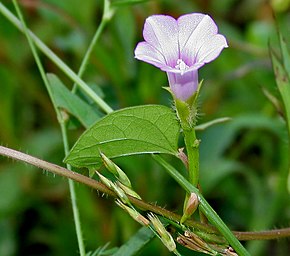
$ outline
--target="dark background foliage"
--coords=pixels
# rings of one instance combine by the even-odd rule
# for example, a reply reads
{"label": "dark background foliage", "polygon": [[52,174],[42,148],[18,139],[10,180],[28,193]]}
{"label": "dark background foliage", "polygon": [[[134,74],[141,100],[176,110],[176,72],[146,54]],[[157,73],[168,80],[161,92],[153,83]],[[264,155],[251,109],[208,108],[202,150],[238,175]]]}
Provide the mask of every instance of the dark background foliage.
{"label": "dark background foliage", "polygon": [[[142,39],[142,29],[145,18],[150,15],[160,13],[177,17],[184,13],[201,12],[210,14],[219,26],[220,32],[226,36],[230,47],[222,52],[220,57],[200,70],[200,79],[205,79],[200,99],[200,123],[224,116],[233,118],[230,122],[218,125],[198,134],[201,139],[201,183],[205,196],[227,224],[234,230],[253,231],[283,227],[290,223],[289,195],[286,191],[287,163],[287,137],[285,125],[275,109],[263,93],[264,88],[279,98],[268,50],[268,42],[277,47],[274,12],[279,19],[282,32],[288,37],[290,30],[289,1],[242,0],[192,1],[156,0],[132,6],[128,5],[119,8],[103,33],[90,61],[84,80],[101,93],[106,101],[115,109],[130,106],[150,103],[171,105],[170,95],[160,87],[167,85],[166,74],[152,66],[136,61],[133,54],[136,43]],[[27,165],[0,158],[0,255],[77,255],[77,246],[67,181]],[[64,155],[60,132],[53,108],[39,74],[25,37],[0,15],[0,141],[2,145],[17,149],[61,165]],[[87,47],[100,21],[102,13],[102,0],[75,1],[67,0],[22,0],[20,3],[30,29],[73,69],[77,71]],[[86,246],[91,251],[109,242],[109,247],[120,246],[140,227],[110,200],[81,185],[77,185],[78,198]],[[135,156],[117,161],[130,178],[137,192],[147,201],[153,202],[180,213],[184,194],[180,187],[158,166],[147,156]],[[289,250],[288,240],[245,243],[252,255],[286,255]],[[73,83],[49,60],[40,54],[47,72],[56,73],[70,89]],[[170,255],[158,240],[154,240],[140,255]],[[70,130],[71,146],[84,129],[74,128]],[[4,4],[14,11],[11,2],[3,0]],[[167,159],[178,166],[174,159]]]}

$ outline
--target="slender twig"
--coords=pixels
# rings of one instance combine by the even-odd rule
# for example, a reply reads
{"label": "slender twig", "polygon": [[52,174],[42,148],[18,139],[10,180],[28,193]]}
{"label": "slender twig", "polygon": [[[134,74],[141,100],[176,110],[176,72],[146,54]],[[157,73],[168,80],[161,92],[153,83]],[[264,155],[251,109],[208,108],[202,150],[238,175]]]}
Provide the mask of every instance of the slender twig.
{"label": "slender twig", "polygon": [[[18,151],[2,146],[0,146],[0,155],[24,162],[39,168],[53,173],[60,176],[76,181],[101,192],[113,197],[116,197],[116,194],[111,190],[101,183],[95,180],[88,177],[67,169],[59,166]],[[269,231],[255,232],[244,232],[232,231],[239,240],[254,240],[275,239],[287,237],[290,237],[290,228],[285,228],[283,229],[277,229]],[[150,211],[176,222],[178,222],[181,218],[181,216],[156,205],[153,205],[142,200],[127,195],[131,202],[137,207],[145,211]],[[212,233],[217,233],[217,231],[214,227],[210,225],[206,225],[192,220],[187,220],[185,223],[186,226],[198,229],[205,232]]]}
{"label": "slender twig", "polygon": [[242,241],[257,240],[269,240],[276,239],[285,238],[290,236],[290,228],[282,228],[284,229],[279,229],[255,232],[245,232],[233,231],[234,235],[240,240]]}
{"label": "slender twig", "polygon": [[[82,256],[86,255],[84,243],[83,234],[81,227],[81,220],[79,212],[79,210],[77,202],[77,196],[74,182],[72,179],[68,179],[70,193],[71,199],[72,208],[75,226],[78,242],[80,253],[81,256]],[[61,130],[63,142],[65,155],[67,156],[69,152],[69,145],[66,126],[66,122],[62,116],[59,120]],[[66,164],[67,167],[69,171],[72,171],[70,164]]]}
{"label": "slender twig", "polygon": [[[89,61],[89,59],[96,44],[101,34],[104,29],[106,24],[108,23],[112,16],[111,15],[107,15],[107,12],[110,12],[110,8],[107,0],[104,0],[104,2],[103,15],[100,23],[88,47],[81,64],[79,70],[77,74],[80,79],[83,75],[85,71]],[[72,91],[74,93],[75,93],[78,87],[78,84],[76,83],[75,82]]]}

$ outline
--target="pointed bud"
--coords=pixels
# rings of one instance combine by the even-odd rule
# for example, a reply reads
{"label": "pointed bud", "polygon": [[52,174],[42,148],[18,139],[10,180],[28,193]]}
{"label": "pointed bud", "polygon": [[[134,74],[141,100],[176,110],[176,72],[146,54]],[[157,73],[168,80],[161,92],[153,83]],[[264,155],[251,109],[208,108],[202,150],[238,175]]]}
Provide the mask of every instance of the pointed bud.
{"label": "pointed bud", "polygon": [[157,216],[156,216],[152,213],[150,214],[148,214],[148,216],[157,233],[159,234],[160,238],[163,243],[168,249],[171,252],[176,250],[176,245],[171,235],[165,228]]}
{"label": "pointed bud", "polygon": [[131,188],[126,186],[120,182],[115,183],[127,194],[140,200],[142,200],[142,198]]}
{"label": "pointed bud", "polygon": [[120,199],[124,204],[131,205],[131,203],[124,191],[114,183],[113,184],[113,189],[116,194],[117,194]]}
{"label": "pointed bud", "polygon": [[181,224],[185,222],[196,210],[199,204],[198,196],[194,193],[191,193],[188,198],[187,198],[184,206],[184,210],[183,215],[180,222]]}
{"label": "pointed bud", "polygon": [[186,154],[184,152],[184,148],[179,148],[178,151],[177,157],[182,161],[186,168],[187,170],[188,168],[188,158]]}
{"label": "pointed bud", "polygon": [[102,183],[108,187],[108,188],[113,189],[113,185],[114,185],[112,181],[107,178],[99,173],[100,172],[96,171],[95,172],[99,177]]}
{"label": "pointed bud", "polygon": [[115,12],[115,9],[112,5],[111,7],[111,2],[109,0],[105,0],[104,3],[103,19],[105,21],[110,21],[113,16]]}
{"label": "pointed bud", "polygon": [[137,211],[136,210],[131,208],[127,206],[119,200],[118,201],[118,198],[116,202],[118,206],[119,206],[127,212],[133,219],[139,223],[144,226],[148,226],[150,223],[148,219],[147,219],[143,216]]}
{"label": "pointed bud", "polygon": [[126,204],[131,205],[131,203],[123,190],[110,180],[96,171],[102,183],[106,185],[109,188],[114,191],[121,200],[122,202]]}
{"label": "pointed bud", "polygon": [[122,183],[126,186],[129,187],[131,187],[131,183],[127,175],[121,170],[119,166],[118,166],[104,154],[101,152],[100,151],[100,155],[106,168]]}

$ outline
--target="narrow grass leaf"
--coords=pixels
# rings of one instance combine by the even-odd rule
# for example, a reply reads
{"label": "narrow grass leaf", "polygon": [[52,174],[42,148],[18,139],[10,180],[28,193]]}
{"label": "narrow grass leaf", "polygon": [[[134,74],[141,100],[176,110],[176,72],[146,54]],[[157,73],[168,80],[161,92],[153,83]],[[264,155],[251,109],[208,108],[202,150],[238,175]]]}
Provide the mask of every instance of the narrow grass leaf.
{"label": "narrow grass leaf", "polygon": [[137,255],[155,236],[155,234],[147,227],[142,227],[137,231],[135,235],[130,238],[127,242],[120,247],[118,251],[113,254],[112,256],[130,256]]}
{"label": "narrow grass leaf", "polygon": [[56,75],[52,74],[47,74],[47,76],[54,100],[58,108],[62,108],[69,112],[69,113],[75,117],[86,127],[91,126],[94,122],[100,118],[100,115],[88,104],[76,95],[71,92],[61,81]]}
{"label": "narrow grass leaf", "polygon": [[285,40],[285,39],[279,31],[279,37],[280,45],[282,56],[284,66],[285,70],[288,74],[289,77],[290,75],[290,56],[286,41]]}
{"label": "narrow grass leaf", "polygon": [[274,52],[272,48],[270,52],[271,54],[272,63],[275,75],[276,81],[278,88],[279,91],[282,98],[283,103],[285,111],[285,115],[287,123],[289,123],[290,121],[290,84],[289,77],[282,62],[280,61]]}

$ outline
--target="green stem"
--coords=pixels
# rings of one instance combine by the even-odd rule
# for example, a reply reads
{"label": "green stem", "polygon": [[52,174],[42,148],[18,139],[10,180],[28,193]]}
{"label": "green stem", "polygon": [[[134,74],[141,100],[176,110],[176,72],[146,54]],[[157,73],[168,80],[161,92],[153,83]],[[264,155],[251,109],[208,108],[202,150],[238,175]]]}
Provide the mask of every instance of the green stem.
{"label": "green stem", "polygon": [[186,180],[177,170],[158,155],[153,155],[153,158],[166,169],[169,174],[178,182],[181,187],[189,193],[195,192],[199,199],[199,206],[208,219],[220,232],[227,240],[230,244],[240,256],[248,256],[249,254],[239,241],[224,223],[218,215],[208,203],[205,199],[201,194],[198,189]]}
{"label": "green stem", "polygon": [[[81,89],[106,113],[109,113],[113,111],[111,107],[91,89],[78,75],[74,72],[53,52],[33,33],[29,30],[27,30],[28,33],[30,37],[33,41],[36,46],[54,63],[74,82],[78,84]],[[16,27],[21,31],[24,32],[24,29],[20,21],[0,2],[0,11],[4,17],[5,17]]]}
{"label": "green stem", "polygon": [[[76,195],[75,184],[73,180],[70,179],[68,180],[70,193],[73,213],[75,226],[77,237],[79,247],[79,251],[81,256],[85,256],[86,255],[85,248],[81,226],[79,211],[77,203],[77,199]],[[65,120],[62,118],[60,122],[62,136],[63,140],[64,150],[66,157],[69,153],[69,146],[67,133],[66,124]],[[70,164],[66,164],[68,170],[72,171]]]}
{"label": "green stem", "polygon": [[[45,85],[54,107],[58,120],[60,124],[63,137],[63,141],[66,154],[68,153],[68,143],[66,133],[65,124],[61,114],[56,105],[51,90],[48,80],[46,76],[45,71],[39,57],[36,49],[28,31],[24,18],[16,0],[13,0],[13,4],[20,19],[22,24],[24,33],[27,39],[33,55],[37,65],[43,81]],[[78,242],[79,250],[81,256],[85,256],[86,255],[82,232],[81,229],[80,218],[76,201],[76,197],[75,192],[73,181],[69,179],[69,185],[72,202],[74,221],[76,227],[76,231]]]}
{"label": "green stem", "polygon": [[[104,0],[104,11],[102,19],[92,39],[83,59],[81,64],[77,75],[81,78],[83,75],[88,63],[89,59],[94,48],[101,34],[105,27],[105,26],[109,20],[107,17],[106,12],[108,8],[106,8],[106,0]],[[79,84],[75,83],[74,84],[72,91],[74,93],[77,91],[78,85]]]}
{"label": "green stem", "polygon": [[197,187],[199,180],[199,142],[196,137],[195,130],[193,129],[189,129],[191,130],[185,130],[183,131],[184,135],[184,139],[187,152],[188,160],[188,181],[196,187]]}

